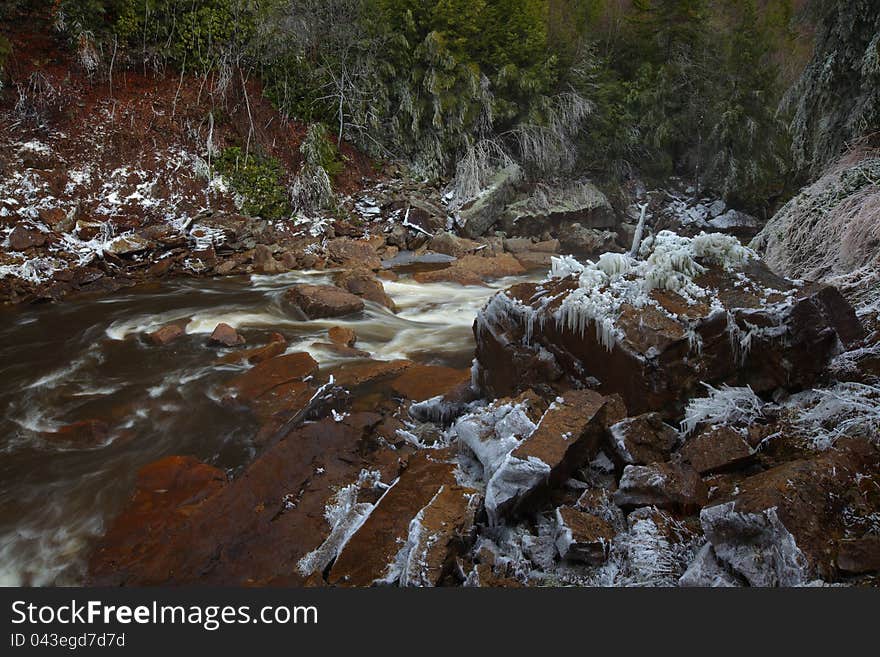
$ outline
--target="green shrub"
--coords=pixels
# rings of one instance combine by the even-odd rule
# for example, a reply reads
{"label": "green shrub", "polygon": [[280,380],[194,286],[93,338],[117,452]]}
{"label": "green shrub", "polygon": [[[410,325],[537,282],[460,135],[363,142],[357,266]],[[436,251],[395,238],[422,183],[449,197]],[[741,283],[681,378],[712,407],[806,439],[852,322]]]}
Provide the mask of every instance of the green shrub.
{"label": "green shrub", "polygon": [[224,149],[215,163],[216,169],[239,196],[241,209],[245,214],[271,220],[277,220],[288,216],[291,212],[288,192],[283,183],[283,170],[279,161],[271,157],[252,153],[247,155],[240,147],[229,147]]}

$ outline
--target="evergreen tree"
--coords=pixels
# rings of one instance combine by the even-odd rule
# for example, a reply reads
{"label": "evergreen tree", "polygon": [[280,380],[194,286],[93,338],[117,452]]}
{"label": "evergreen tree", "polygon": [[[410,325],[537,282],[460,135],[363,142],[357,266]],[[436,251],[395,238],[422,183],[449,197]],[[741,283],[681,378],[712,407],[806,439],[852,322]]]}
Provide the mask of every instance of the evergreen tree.
{"label": "evergreen tree", "polygon": [[814,53],[800,78],[788,93],[784,106],[794,110],[791,126],[794,156],[799,167],[817,171],[843,150],[849,141],[880,130],[880,4],[875,0],[814,0],[810,8],[818,21]]}

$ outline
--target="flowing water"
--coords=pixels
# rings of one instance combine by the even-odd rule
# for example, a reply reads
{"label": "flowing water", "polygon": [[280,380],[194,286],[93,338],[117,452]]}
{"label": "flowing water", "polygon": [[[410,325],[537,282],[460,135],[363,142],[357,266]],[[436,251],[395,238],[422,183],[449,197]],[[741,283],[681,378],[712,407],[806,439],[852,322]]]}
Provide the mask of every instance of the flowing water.
{"label": "flowing water", "polygon": [[[220,403],[225,382],[247,366],[220,364],[216,360],[229,350],[207,345],[207,336],[220,321],[238,328],[252,347],[266,343],[271,332],[281,332],[289,342],[288,351],[309,351],[326,373],[343,361],[334,353],[312,345],[326,340],[327,328],[336,325],[352,327],[358,335],[357,347],[382,360],[399,358],[463,368],[469,366],[473,354],[472,321],[490,295],[516,281],[502,279],[487,287],[465,287],[449,284],[418,284],[405,277],[384,287],[399,306],[398,315],[371,303],[361,315],[340,320],[298,321],[285,306],[282,292],[295,282],[327,283],[329,272],[298,272],[279,276],[217,279],[183,279],[136,289],[107,298],[79,298],[62,303],[0,310],[0,405],[5,409],[0,424],[0,585],[76,584],[82,580],[87,552],[131,494],[138,468],[171,454],[191,455],[234,474],[253,458],[256,423],[248,411]],[[143,334],[175,321],[186,321],[186,335],[166,347],[151,346]],[[58,431],[73,424],[98,420],[110,430],[85,444]]]}

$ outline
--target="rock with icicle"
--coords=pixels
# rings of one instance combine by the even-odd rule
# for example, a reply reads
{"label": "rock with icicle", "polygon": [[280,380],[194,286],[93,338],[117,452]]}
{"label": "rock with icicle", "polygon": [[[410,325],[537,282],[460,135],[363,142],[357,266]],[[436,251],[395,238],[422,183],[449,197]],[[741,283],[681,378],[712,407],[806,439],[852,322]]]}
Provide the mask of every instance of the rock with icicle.
{"label": "rock with icicle", "polygon": [[491,524],[495,524],[542,497],[551,489],[560,487],[580,468],[594,458],[606,436],[608,427],[622,419],[627,414],[618,397],[606,397],[590,390],[566,391],[550,404],[542,414],[535,413],[542,408],[541,401],[529,392],[514,400],[502,400],[459,419],[453,429],[458,441],[472,452],[482,467],[482,479],[485,483],[485,507]]}
{"label": "rock with icicle", "polygon": [[664,230],[642,243],[639,259],[610,252],[583,264],[570,257],[555,258],[547,281],[521,284],[493,296],[473,324],[477,347],[476,382],[489,397],[504,397],[536,384],[549,383],[567,387],[597,386],[603,394],[619,393],[633,415],[656,410],[667,419],[681,417],[683,402],[702,389],[701,382],[751,386],[759,394],[782,388],[801,388],[811,385],[841,348],[859,339],[862,330],[850,305],[834,287],[787,280],[775,275],[748,249],[731,236],[704,233],[690,239]]}
{"label": "rock with icicle", "polygon": [[[700,515],[703,531],[712,549],[711,556],[737,579],[754,586],[797,586],[819,579],[833,581],[851,568],[848,558],[852,540],[869,536],[880,506],[880,495],[875,484],[880,476],[880,451],[866,439],[843,439],[833,447],[812,456],[788,462],[747,478],[731,493],[730,499],[704,508]],[[687,583],[704,585],[716,580],[717,571],[704,553],[691,568]]]}
{"label": "rock with icicle", "polygon": [[339,586],[365,586],[396,583],[402,586],[437,586],[454,566],[456,557],[465,544],[465,538],[473,524],[479,497],[476,491],[460,486],[456,482],[453,465],[434,459],[429,455],[421,454],[412,458],[407,468],[369,512],[342,548],[329,573],[328,583]]}

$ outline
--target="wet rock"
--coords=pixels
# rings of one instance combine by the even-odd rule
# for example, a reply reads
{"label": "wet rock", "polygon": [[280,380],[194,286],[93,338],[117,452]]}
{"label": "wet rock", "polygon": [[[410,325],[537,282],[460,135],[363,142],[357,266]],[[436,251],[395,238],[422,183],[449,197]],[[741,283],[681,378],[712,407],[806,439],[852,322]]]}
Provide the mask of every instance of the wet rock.
{"label": "wet rock", "polygon": [[536,428],[508,453],[487,482],[486,507],[491,519],[513,512],[530,497],[545,493],[547,487],[558,487],[571,477],[574,472],[595,456],[608,426],[622,419],[626,413],[618,398],[607,398],[589,389],[567,392],[547,409]]}
{"label": "wet rock", "polygon": [[287,269],[282,263],[276,260],[272,251],[268,246],[260,244],[255,247],[253,254],[253,259],[254,271],[261,274],[275,274],[283,272]]}
{"label": "wet rock", "polygon": [[353,388],[389,379],[400,374],[413,365],[412,361],[406,360],[382,361],[371,360],[366,362],[346,364],[341,366],[333,371],[334,378],[338,385],[348,388]]}
{"label": "wet rock", "polygon": [[44,245],[46,242],[46,235],[38,230],[34,229],[29,229],[19,224],[11,232],[8,237],[9,241],[10,249],[14,251],[24,251],[30,248]]}
{"label": "wet rock", "polygon": [[414,364],[390,383],[394,391],[403,397],[417,402],[443,395],[461,385],[470,382],[470,371],[432,365]]}
{"label": "wet rock", "polygon": [[475,492],[456,485],[453,465],[434,461],[423,455],[413,457],[397,483],[386,493],[345,547],[330,570],[328,581],[331,585],[368,586],[378,583],[400,583],[404,585],[437,585],[447,569],[451,567],[465,535],[471,527],[475,510]]}
{"label": "wet rock", "polygon": [[141,570],[140,577],[148,580],[159,573],[146,572],[153,569],[152,560],[162,557],[163,545],[155,539],[178,524],[227,483],[224,471],[187,456],[171,456],[145,466],[138,472],[135,492],[127,507],[111,524],[90,561],[92,576],[105,577],[120,583],[129,583],[123,573],[133,569]]}
{"label": "wet rock", "polygon": [[747,463],[752,459],[754,452],[750,446],[739,432],[729,427],[723,426],[708,427],[695,436],[687,440],[679,451],[680,455],[693,466],[696,471],[703,475],[738,467]]}
{"label": "wet rock", "polygon": [[339,287],[357,296],[385,307],[396,313],[396,304],[385,292],[383,284],[371,271],[361,269],[340,272],[334,276],[334,283]]}
{"label": "wet rock", "polygon": [[876,572],[880,572],[880,536],[873,535],[860,538],[841,540],[838,545],[837,565],[840,571],[852,574],[862,574]]}
{"label": "wet rock", "polygon": [[479,314],[474,326],[478,360],[477,381],[488,397],[503,397],[540,383],[553,383],[562,377],[569,386],[599,385],[599,392],[620,394],[633,414],[657,411],[666,419],[681,419],[684,400],[701,395],[704,383],[749,386],[758,394],[811,386],[842,344],[852,344],[862,333],[853,311],[835,288],[815,285],[797,285],[774,276],[762,263],[752,260],[739,271],[708,267],[708,271],[694,280],[696,285],[713,291],[713,303],[689,303],[674,291],[655,289],[643,297],[644,304],[637,309],[624,299],[614,315],[594,321],[585,308],[582,330],[574,313],[566,316],[559,307],[579,287],[575,277],[554,278],[539,284],[520,284],[496,295]]}
{"label": "wet rock", "polygon": [[512,276],[524,273],[524,268],[515,257],[510,254],[505,253],[490,257],[482,257],[478,255],[467,255],[454,262],[450,267],[434,271],[416,273],[413,278],[419,282],[426,283],[447,281],[467,285],[481,285],[484,281],[508,276]]}
{"label": "wet rock", "polygon": [[94,447],[103,444],[109,439],[111,431],[107,422],[96,419],[89,419],[75,422],[61,427],[52,432],[42,434],[51,441],[69,443],[77,447],[84,448]]}
{"label": "wet rock", "polygon": [[345,327],[333,326],[328,331],[328,337],[333,343],[347,347],[353,347],[357,341],[357,336],[354,330]]}
{"label": "wet rock", "polygon": [[246,342],[245,338],[239,334],[233,327],[225,323],[219,323],[215,328],[209,338],[209,342],[213,344],[223,345],[229,347],[238,346]]}
{"label": "wet rock", "polygon": [[322,285],[300,284],[286,290],[285,297],[295,305],[310,319],[314,319],[343,316],[362,311],[364,307],[364,303],[362,299],[346,291],[331,285]]}
{"label": "wet rock", "polygon": [[257,364],[283,354],[286,350],[287,346],[287,341],[281,334],[273,333],[270,337],[269,343],[263,346],[245,350],[236,351],[225,355],[219,359],[219,362],[230,364],[243,362],[247,362],[253,365]]}
{"label": "wet rock", "polygon": [[169,324],[147,335],[149,341],[156,346],[163,346],[172,342],[185,334],[184,328],[176,324]]}
{"label": "wet rock", "polygon": [[647,465],[651,463],[667,461],[672,451],[678,443],[678,433],[674,428],[663,422],[662,417],[657,413],[647,413],[632,418],[628,418],[610,427],[611,445],[616,455],[624,464]]}
{"label": "wet rock", "polygon": [[[274,387],[251,401],[249,406],[260,421],[264,423],[268,422],[275,416],[281,414],[290,417],[305,409],[315,393],[314,388],[307,383],[300,381],[291,381]],[[277,427],[273,426],[270,428],[274,431]]]}
{"label": "wet rock", "polygon": [[461,227],[461,231],[466,237],[473,238],[483,235],[498,221],[506,205],[511,202],[516,192],[516,187],[522,179],[522,171],[518,166],[512,165],[498,172],[492,179],[485,190],[475,199],[467,203],[457,212],[457,221]]}
{"label": "wet rock", "polygon": [[431,240],[429,246],[432,251],[454,257],[458,258],[473,252],[480,246],[480,242],[460,237],[451,232],[444,231],[436,234]]}
{"label": "wet rock", "polygon": [[677,508],[685,510],[698,509],[706,504],[708,492],[704,483],[696,471],[686,464],[670,462],[656,463],[645,466],[629,465],[625,467],[617,490],[614,494],[614,503],[624,508],[629,508],[652,505],[663,508]]}
{"label": "wet rock", "polygon": [[[195,480],[179,492],[172,477],[162,477],[138,490],[147,490],[151,499],[142,505],[143,494],[137,493],[132,504],[117,517],[90,560],[90,584],[110,586],[127,585],[131,586],[185,584],[302,586],[308,577],[299,571],[300,560],[323,543],[331,529],[324,518],[325,508],[341,488],[358,479],[359,473],[371,464],[362,454],[364,440],[381,417],[374,414],[352,414],[339,422],[329,419],[304,425],[268,449],[238,477],[227,484],[221,471],[187,460],[189,466],[183,469],[182,481]],[[397,474],[395,469],[379,474],[392,480]]]}
{"label": "wet rock", "polygon": [[725,566],[753,586],[795,586],[807,583],[818,577],[830,582],[836,578],[835,542],[854,531],[864,532],[880,506],[880,496],[872,488],[880,473],[880,451],[865,440],[838,440],[837,446],[812,458],[798,459],[744,479],[729,501],[704,508],[700,515],[702,527],[718,558]]}
{"label": "wet rock", "polygon": [[382,267],[381,260],[377,252],[378,244],[368,240],[357,240],[343,237],[334,239],[327,242],[325,250],[331,261],[345,267],[364,268],[370,270],[377,270]]}
{"label": "wet rock", "polygon": [[561,507],[556,510],[558,533],[556,539],[556,547],[561,558],[569,561],[580,562],[595,566],[601,565],[607,560],[610,548],[615,535],[614,528],[606,521],[598,517],[571,507]]}
{"label": "wet rock", "polygon": [[294,381],[301,381],[316,374],[318,369],[318,364],[308,353],[298,352],[269,359],[233,379],[229,385],[236,398],[245,402],[254,400],[263,395],[276,386]]}

